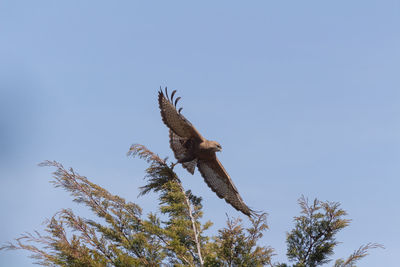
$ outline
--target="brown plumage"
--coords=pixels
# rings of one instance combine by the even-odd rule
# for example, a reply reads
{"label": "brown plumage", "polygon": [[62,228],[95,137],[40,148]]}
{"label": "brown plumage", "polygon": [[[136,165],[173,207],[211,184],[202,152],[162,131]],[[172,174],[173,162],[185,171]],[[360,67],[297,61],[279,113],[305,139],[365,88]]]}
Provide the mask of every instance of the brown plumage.
{"label": "brown plumage", "polygon": [[193,175],[196,165],[208,186],[216,193],[219,198],[222,198],[236,209],[248,216],[252,216],[254,213],[244,202],[238,192],[230,177],[216,156],[215,152],[222,151],[219,142],[206,140],[196,129],[181,113],[182,107],[178,111],[176,106],[180,98],[179,96],[174,102],[175,89],[169,98],[167,88],[165,88],[165,93],[160,89],[158,96],[159,107],[163,121],[169,129],[170,146],[173,151],[175,156],[179,163]]}

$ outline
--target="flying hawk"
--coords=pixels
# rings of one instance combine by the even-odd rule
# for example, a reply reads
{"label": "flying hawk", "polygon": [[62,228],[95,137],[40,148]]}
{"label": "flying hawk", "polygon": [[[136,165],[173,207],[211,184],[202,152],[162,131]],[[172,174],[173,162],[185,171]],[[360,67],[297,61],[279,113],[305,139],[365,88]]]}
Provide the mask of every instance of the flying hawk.
{"label": "flying hawk", "polygon": [[181,163],[184,168],[194,175],[196,165],[208,186],[216,193],[219,198],[222,198],[236,209],[248,216],[251,216],[255,213],[245,204],[227,172],[216,156],[216,152],[223,150],[218,142],[205,139],[196,129],[181,113],[182,107],[178,111],[176,106],[180,98],[179,96],[174,102],[174,96],[176,92],[175,89],[169,97],[167,89],[165,87],[165,94],[160,88],[158,99],[161,116],[163,121],[169,129],[170,146],[173,151],[178,163]]}

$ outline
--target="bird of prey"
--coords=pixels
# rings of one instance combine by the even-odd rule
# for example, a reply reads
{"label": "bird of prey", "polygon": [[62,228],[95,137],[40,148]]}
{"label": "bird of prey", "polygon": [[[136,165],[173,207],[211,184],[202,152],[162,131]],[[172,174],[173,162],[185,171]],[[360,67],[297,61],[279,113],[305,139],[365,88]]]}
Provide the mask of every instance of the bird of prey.
{"label": "bird of prey", "polygon": [[161,116],[163,121],[169,129],[170,146],[173,151],[178,163],[182,163],[180,164],[193,175],[196,165],[208,186],[216,193],[219,198],[222,198],[236,209],[248,216],[254,215],[254,211],[249,208],[244,202],[238,192],[230,177],[216,156],[216,152],[223,150],[218,142],[205,139],[196,129],[181,113],[182,107],[178,111],[176,107],[180,97],[174,101],[174,96],[176,92],[175,89],[169,97],[167,89],[165,87],[165,93],[160,89],[158,99]]}

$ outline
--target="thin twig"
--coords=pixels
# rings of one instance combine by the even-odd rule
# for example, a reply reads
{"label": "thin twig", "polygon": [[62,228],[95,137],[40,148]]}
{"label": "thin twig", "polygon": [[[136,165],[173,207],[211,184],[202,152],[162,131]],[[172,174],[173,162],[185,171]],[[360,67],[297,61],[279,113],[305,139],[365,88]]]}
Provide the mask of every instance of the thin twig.
{"label": "thin twig", "polygon": [[188,214],[191,220],[192,224],[192,228],[194,233],[194,237],[197,249],[197,253],[199,258],[200,264],[202,267],[204,264],[204,262],[202,258],[201,251],[200,243],[198,238],[199,234],[199,233],[196,226],[195,220],[193,216],[193,212],[188,198],[179,179],[177,179],[177,181],[183,194],[185,198],[185,202],[187,206],[188,210]]}

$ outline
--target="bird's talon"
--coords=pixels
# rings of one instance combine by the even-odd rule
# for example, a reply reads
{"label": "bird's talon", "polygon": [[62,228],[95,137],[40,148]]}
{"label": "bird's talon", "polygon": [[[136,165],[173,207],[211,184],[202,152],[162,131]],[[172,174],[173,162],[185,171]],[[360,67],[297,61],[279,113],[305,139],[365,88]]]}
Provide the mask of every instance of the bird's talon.
{"label": "bird's talon", "polygon": [[176,163],[172,163],[170,168],[173,169],[178,163],[177,161]]}

